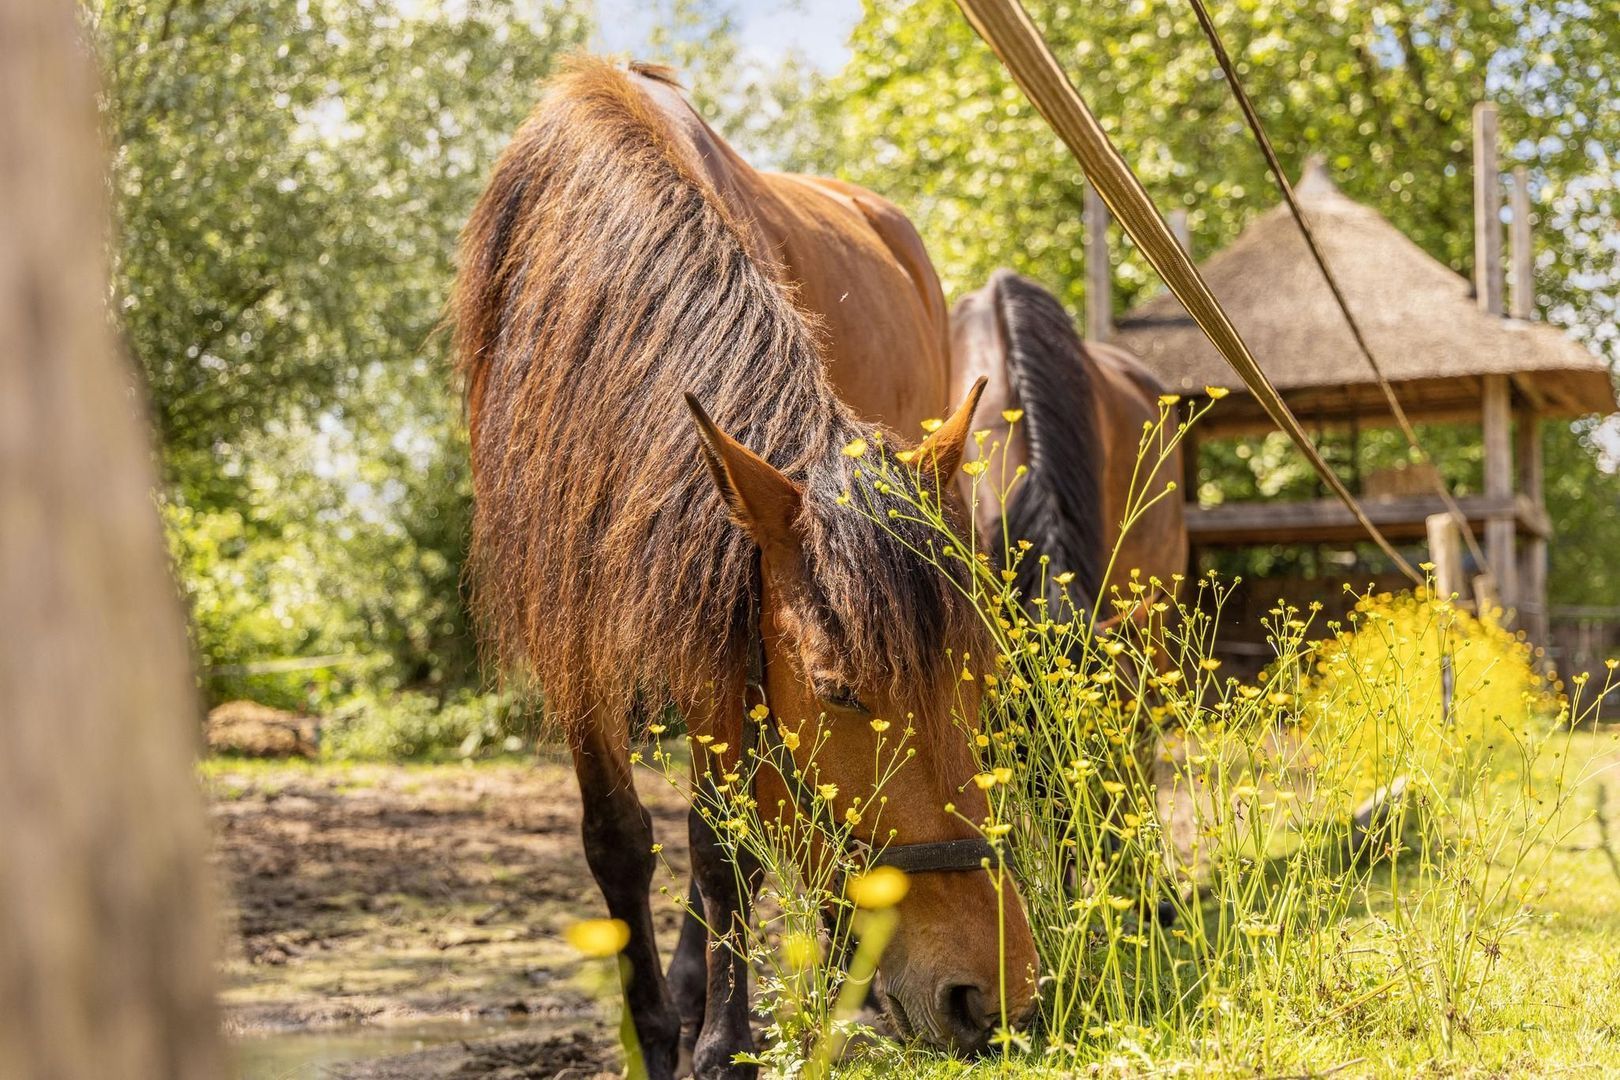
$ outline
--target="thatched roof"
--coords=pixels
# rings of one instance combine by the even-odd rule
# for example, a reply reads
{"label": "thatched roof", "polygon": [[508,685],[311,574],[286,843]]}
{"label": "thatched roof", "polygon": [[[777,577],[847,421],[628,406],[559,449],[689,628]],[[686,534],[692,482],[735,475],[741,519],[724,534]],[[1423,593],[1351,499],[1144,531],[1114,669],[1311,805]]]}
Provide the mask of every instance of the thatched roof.
{"label": "thatched roof", "polygon": [[[1312,162],[1296,190],[1326,256],[1375,354],[1410,413],[1433,416],[1464,411],[1479,400],[1479,376],[1507,373],[1537,408],[1559,415],[1614,411],[1614,389],[1604,362],[1551,326],[1489,315],[1478,308],[1470,282],[1432,258],[1378,214],[1341,194],[1320,164]],[[1325,411],[1342,415],[1358,401],[1378,412],[1374,380],[1286,207],[1279,205],[1254,220],[1232,245],[1203,262],[1200,269],[1265,371],[1304,416]],[[1240,381],[1173,297],[1165,292],[1141,304],[1119,322],[1116,341],[1134,351],[1172,390],[1195,395],[1209,384],[1235,390],[1231,405],[1253,408],[1253,401],[1239,402]]]}

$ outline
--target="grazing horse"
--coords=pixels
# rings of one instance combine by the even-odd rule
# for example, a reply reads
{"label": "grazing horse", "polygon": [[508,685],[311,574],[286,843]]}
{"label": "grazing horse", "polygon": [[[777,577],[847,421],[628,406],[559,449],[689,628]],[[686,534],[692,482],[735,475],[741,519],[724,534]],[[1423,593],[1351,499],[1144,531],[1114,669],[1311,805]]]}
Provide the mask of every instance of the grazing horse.
{"label": "grazing horse", "polygon": [[[814,762],[840,817],[871,789],[880,717],[910,721],[918,750],[889,789],[882,819],[887,849],[916,855],[897,930],[879,968],[884,1001],[901,1031],[967,1051],[985,1047],[999,1019],[997,981],[1005,969],[1013,1022],[1033,1010],[1036,955],[1020,898],[1009,893],[1004,921],[970,821],[988,812],[962,725],[977,724],[978,683],[959,679],[959,665],[988,660],[983,624],[958,585],[916,553],[932,541],[924,527],[887,514],[905,492],[872,492],[871,517],[841,504],[880,455],[912,490],[952,492],[978,390],[901,465],[896,435],[947,405],[948,321],[939,286],[917,235],[893,206],[837,181],[755,172],[695,115],[666,71],[581,58],[553,83],[500,159],[463,235],[453,315],[459,368],[466,387],[475,494],[471,560],[474,602],[489,649],[504,670],[534,679],[570,744],[582,798],[584,852],[611,914],[628,925],[626,1004],[650,1076],[668,1078],[687,1049],[698,1077],[753,1075],[732,1057],[752,1048],[744,960],[713,941],[666,983],[653,935],[648,892],[655,864],[650,820],[633,787],[629,746],[636,717],[676,706],[693,736],[711,737],[693,758],[738,773],[753,737],[744,698],[758,660],[774,723],[827,722],[832,735]],[[757,866],[733,867],[707,823],[690,815],[693,876],[708,927],[727,935],[745,923]],[[808,766],[809,739],[784,771],[757,769],[754,798],[794,815],[793,776]]]}
{"label": "grazing horse", "polygon": [[[1006,462],[994,464],[993,474],[1028,466],[1005,506],[1005,538],[1030,540],[1033,553],[1049,555],[1046,598],[1051,611],[1057,611],[1060,593],[1051,578],[1064,570],[1075,574],[1069,593],[1080,607],[1106,601],[1112,589],[1124,587],[1134,569],[1167,583],[1187,569],[1188,545],[1182,498],[1172,493],[1155,502],[1121,540],[1120,527],[1126,511],[1144,423],[1158,420],[1161,385],[1129,352],[1106,344],[1082,343],[1060,301],[1037,283],[1007,270],[997,270],[986,286],[961,298],[951,313],[952,383],[959,389],[987,379],[973,426],[994,433],[967,453],[973,457],[999,442]],[[974,509],[976,533],[992,543],[1004,536],[1003,509],[994,498],[981,497]],[[1037,558],[1024,558],[1013,586],[1027,599],[1039,594],[1041,568]],[[1180,448],[1175,449],[1146,486],[1153,495],[1181,476]],[[1010,425],[1002,411],[1022,409],[1022,422]],[[1119,549],[1107,581],[1102,579],[1117,543]],[[1098,618],[1112,614],[1105,605]]]}

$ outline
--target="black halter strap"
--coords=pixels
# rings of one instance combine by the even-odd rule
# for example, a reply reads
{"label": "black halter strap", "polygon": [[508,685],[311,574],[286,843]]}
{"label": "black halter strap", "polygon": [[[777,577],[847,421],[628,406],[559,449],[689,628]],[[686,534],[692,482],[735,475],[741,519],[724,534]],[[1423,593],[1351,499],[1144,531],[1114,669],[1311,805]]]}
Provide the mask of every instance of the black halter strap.
{"label": "black halter strap", "polygon": [[[744,732],[751,731],[755,759],[768,760],[780,775],[801,814],[810,822],[823,825],[836,835],[837,823],[830,818],[825,801],[818,801],[815,792],[805,780],[770,714],[756,720],[752,711],[755,705],[765,705],[768,714],[769,702],[764,683],[765,653],[757,599],[750,623],[750,639],[748,645],[748,670],[743,706]],[[890,866],[908,874],[976,870],[995,867],[1004,860],[986,840],[976,837],[907,844],[890,844],[878,850],[865,841],[850,837],[845,844],[845,851],[856,856],[868,868]]]}

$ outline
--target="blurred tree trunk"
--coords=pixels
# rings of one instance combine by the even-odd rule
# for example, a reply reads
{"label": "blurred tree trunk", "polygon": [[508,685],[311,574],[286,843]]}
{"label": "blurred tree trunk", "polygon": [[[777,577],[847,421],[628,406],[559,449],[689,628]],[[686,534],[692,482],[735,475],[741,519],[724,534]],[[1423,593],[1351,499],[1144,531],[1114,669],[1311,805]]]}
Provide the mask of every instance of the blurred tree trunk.
{"label": "blurred tree trunk", "polygon": [[155,472],[144,417],[106,314],[105,196],[90,65],[70,0],[0,0],[0,1077],[33,1080],[219,1080],[224,1074],[212,997],[211,959],[216,935],[204,865],[205,825],[191,767],[199,714],[180,610],[150,492]]}

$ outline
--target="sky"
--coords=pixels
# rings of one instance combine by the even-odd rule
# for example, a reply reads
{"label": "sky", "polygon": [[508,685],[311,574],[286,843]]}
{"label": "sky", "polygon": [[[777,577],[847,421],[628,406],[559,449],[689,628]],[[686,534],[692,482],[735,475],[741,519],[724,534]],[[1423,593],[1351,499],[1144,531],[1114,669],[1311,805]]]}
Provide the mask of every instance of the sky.
{"label": "sky", "polygon": [[[822,71],[830,73],[842,67],[848,57],[847,38],[861,15],[861,0],[734,0],[717,5],[731,13],[744,58],[768,64],[794,50]],[[651,28],[668,9],[667,3],[650,3],[646,0],[598,0],[598,40],[593,44],[602,51],[637,53]]]}

